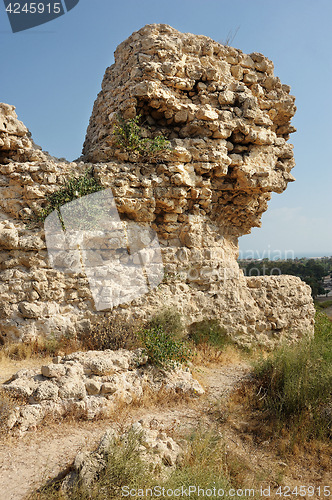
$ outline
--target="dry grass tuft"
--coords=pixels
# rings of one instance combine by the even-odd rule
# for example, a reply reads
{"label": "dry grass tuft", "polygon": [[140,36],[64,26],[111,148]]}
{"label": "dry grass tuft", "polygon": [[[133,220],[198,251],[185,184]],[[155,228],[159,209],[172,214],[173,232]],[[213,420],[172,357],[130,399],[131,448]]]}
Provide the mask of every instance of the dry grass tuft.
{"label": "dry grass tuft", "polygon": [[[29,500],[48,500],[52,499],[62,500],[66,499],[75,500],[117,500],[122,497],[121,492],[122,486],[147,491],[157,485],[164,487],[165,491],[183,487],[188,490],[189,485],[198,485],[206,490],[216,488],[225,490],[230,487],[225,469],[224,454],[224,445],[223,441],[214,429],[208,432],[196,430],[184,437],[184,454],[169,474],[161,475],[158,467],[153,469],[150,465],[142,461],[139,453],[140,445],[140,435],[135,433],[129,433],[126,440],[116,440],[109,449],[105,468],[88,488],[81,483],[76,483],[71,491],[65,495],[60,489],[60,482],[47,485],[31,495]],[[191,492],[190,497],[195,500],[202,496],[198,492],[194,493]]]}
{"label": "dry grass tuft", "polygon": [[7,431],[7,422],[10,415],[14,409],[17,405],[17,401],[13,398],[6,392],[2,390],[0,390],[0,432],[1,434]]}
{"label": "dry grass tuft", "polygon": [[136,334],[136,333],[140,326],[137,322],[129,321],[119,315],[114,317],[104,317],[99,320],[92,327],[91,331],[86,335],[80,337],[84,350],[104,350],[109,349],[114,350],[123,349],[132,350],[138,347],[141,347],[141,344]]}
{"label": "dry grass tuft", "polygon": [[239,454],[233,450],[228,450],[226,457],[226,463],[227,471],[233,487],[241,489],[245,485],[246,489],[254,487],[252,476],[253,476],[253,467],[249,460],[245,457]]}
{"label": "dry grass tuft", "polygon": [[16,407],[21,406],[27,404],[27,399],[23,397],[14,397],[6,391],[0,389],[0,436],[3,438],[8,432],[8,419],[13,411],[14,411]]}
{"label": "dry grass tuft", "polygon": [[148,386],[143,387],[143,396],[134,401],[135,405],[140,407],[149,408],[155,407],[162,408],[169,408],[170,406],[182,403],[191,404],[189,403],[193,401],[189,394],[186,394],[181,391],[168,390],[164,384],[158,392],[154,391]]}
{"label": "dry grass tuft", "polygon": [[194,365],[199,366],[227,365],[239,364],[243,363],[247,356],[246,354],[237,347],[233,345],[226,345],[222,350],[212,345],[207,342],[199,343],[195,348],[195,356],[193,357],[193,361]]}
{"label": "dry grass tuft", "polygon": [[85,350],[83,345],[77,337],[73,335],[65,335],[57,336],[52,334],[47,338],[41,337],[29,342],[6,343],[0,347],[0,362],[9,359],[17,361],[49,357],[55,356],[59,354],[64,355],[69,354],[78,350]]}

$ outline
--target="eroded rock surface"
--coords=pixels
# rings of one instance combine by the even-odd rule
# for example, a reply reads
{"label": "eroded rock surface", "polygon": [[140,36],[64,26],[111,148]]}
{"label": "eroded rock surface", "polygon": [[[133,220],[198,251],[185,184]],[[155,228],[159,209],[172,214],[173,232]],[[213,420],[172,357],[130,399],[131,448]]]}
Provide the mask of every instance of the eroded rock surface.
{"label": "eroded rock surface", "polygon": [[145,388],[156,393],[161,390],[180,393],[195,397],[203,394],[204,390],[192,376],[189,369],[184,370],[180,368],[166,371],[147,364],[148,358],[142,349],[130,351],[120,349],[116,351],[112,350],[79,352],[68,355],[62,358],[55,357],[52,364],[42,366],[41,369],[23,369],[17,372],[2,388],[14,397],[27,398],[28,404],[16,408],[9,418],[8,425],[9,429],[18,429],[21,433],[34,427],[40,423],[46,414],[58,417],[70,411],[89,419],[93,419],[97,415],[114,410],[120,403],[129,404],[142,398]]}
{"label": "eroded rock surface", "polygon": [[[17,119],[12,106],[0,105],[1,220],[0,224],[1,264],[0,333],[8,338],[22,340],[53,332],[57,334],[83,331],[87,334],[103,311],[97,312],[85,272],[66,274],[51,268],[42,229],[27,230],[23,220],[43,205],[45,195],[56,190],[70,172],[82,173],[86,167],[93,167],[93,174],[105,188],[111,188],[121,220],[128,225],[134,223],[153,229],[158,235],[166,277],[159,287],[113,309],[110,315],[120,314],[126,318],[147,318],[164,306],[175,306],[183,315],[188,326],[206,319],[216,319],[237,342],[248,345],[258,342],[271,346],[285,337],[293,339],[313,329],[314,309],[309,287],[298,278],[286,276],[245,278],[237,265],[238,238],[261,224],[260,219],[273,192],[281,193],[294,178],[290,173],[294,165],[292,146],[286,142],[294,129],[290,122],[296,110],[289,86],[281,83],[273,72],[273,63],[260,53],[245,54],[240,50],[219,44],[207,37],[181,33],[165,24],[147,25],[120,44],[115,53],[115,63],[106,70],[101,91],[94,104],[81,159],[72,163],[58,160],[41,151],[34,145],[26,128]],[[163,134],[171,141],[172,151],[156,163],[142,161],[116,146],[113,133],[117,112],[127,119],[141,113],[145,137]],[[103,274],[103,255],[100,251],[99,265]]]}

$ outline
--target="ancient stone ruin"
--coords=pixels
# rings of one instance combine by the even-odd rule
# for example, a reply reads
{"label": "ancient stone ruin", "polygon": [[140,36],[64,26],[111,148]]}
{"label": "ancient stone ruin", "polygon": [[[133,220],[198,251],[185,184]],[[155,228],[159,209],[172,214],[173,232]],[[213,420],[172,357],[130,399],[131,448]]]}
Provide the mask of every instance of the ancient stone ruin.
{"label": "ancient stone ruin", "polygon": [[127,405],[140,401],[144,393],[157,393],[162,390],[164,395],[176,393],[193,397],[198,397],[205,393],[201,386],[193,377],[188,368],[184,369],[178,366],[171,370],[164,370],[148,364],[148,357],[141,348],[131,351],[120,349],[116,351],[111,350],[78,352],[62,357],[58,356],[53,359],[53,363],[32,369],[21,369],[2,385],[2,389],[13,397],[24,398],[27,404],[16,407],[11,413],[7,423],[8,428],[17,431],[19,435],[23,432],[36,427],[48,415],[59,418],[69,413],[91,420],[97,416],[106,415],[117,410],[121,404]]}
{"label": "ancient stone ruin", "polygon": [[[91,327],[101,315],[121,315],[125,318],[147,318],[164,307],[175,307],[183,316],[187,326],[205,320],[216,320],[237,342],[249,345],[255,342],[271,345],[283,338],[295,339],[305,332],[313,332],[314,310],[309,287],[295,276],[245,277],[237,264],[239,236],[250,233],[252,227],[260,226],[260,219],[273,192],[281,193],[294,178],[290,173],[294,165],[292,145],[288,144],[289,134],[295,131],[290,122],[296,110],[289,86],[281,83],[273,72],[273,63],[260,53],[245,54],[240,50],[219,44],[207,37],[181,33],[167,25],[152,24],[134,33],[115,50],[115,64],[106,69],[101,91],[95,102],[83,148],[83,157],[72,163],[52,157],[35,145],[28,130],[17,118],[12,105],[0,104],[0,166],[1,170],[0,257],[1,266],[0,331],[2,338],[23,341],[42,335],[83,332],[88,335]],[[82,268],[64,272],[51,265],[43,227],[28,228],[25,221],[45,204],[45,196],[55,191],[71,173],[80,174],[93,166],[93,174],[106,190],[111,188],[122,227],[139,227],[141,231],[156,231],[161,252],[164,276],[163,280],[132,300],[119,299],[115,308],[97,310],[86,270]],[[154,137],[161,134],[171,141],[172,150],[156,161],[142,161],[115,144],[114,128],[119,112],[125,120],[140,114],[145,137]],[[110,239],[98,250],[90,249],[96,258],[100,287],[107,287],[109,255],[103,260],[104,250],[117,251]],[[143,236],[135,250],[143,249],[145,243]]]}

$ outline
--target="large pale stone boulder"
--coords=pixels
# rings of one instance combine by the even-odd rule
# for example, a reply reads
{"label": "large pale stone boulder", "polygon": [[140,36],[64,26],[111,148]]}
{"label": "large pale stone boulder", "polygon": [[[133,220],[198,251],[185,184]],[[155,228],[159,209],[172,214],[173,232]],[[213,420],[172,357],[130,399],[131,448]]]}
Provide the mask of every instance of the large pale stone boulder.
{"label": "large pale stone boulder", "polygon": [[68,411],[74,411],[87,418],[92,419],[106,411],[116,411],[119,404],[131,404],[134,400],[139,401],[143,395],[145,389],[157,393],[161,390],[171,393],[180,393],[195,397],[203,395],[205,391],[187,368],[183,369],[179,366],[172,370],[162,370],[148,363],[148,357],[142,349],[131,351],[121,349],[116,351],[111,350],[79,352],[61,358],[56,357],[51,364],[42,366],[41,369],[23,369],[14,374],[11,379],[2,385],[2,389],[8,392],[13,397],[26,398],[28,404],[16,407],[10,416],[7,425],[11,430],[15,425],[21,433],[38,425],[47,413],[56,417],[64,414]]}

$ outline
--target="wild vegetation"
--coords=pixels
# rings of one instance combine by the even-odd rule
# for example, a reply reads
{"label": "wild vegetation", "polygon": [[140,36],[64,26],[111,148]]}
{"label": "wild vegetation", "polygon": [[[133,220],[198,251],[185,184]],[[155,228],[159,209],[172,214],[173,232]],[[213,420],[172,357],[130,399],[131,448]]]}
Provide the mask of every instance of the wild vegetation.
{"label": "wild vegetation", "polygon": [[332,300],[327,300],[323,302],[320,302],[316,301],[315,304],[316,308],[319,310],[323,311],[331,307],[332,307]]}
{"label": "wild vegetation", "polygon": [[214,320],[205,320],[192,326],[190,336],[196,346],[208,345],[220,350],[222,350],[228,345],[232,345],[232,341],[223,328],[219,325],[218,321]]}
{"label": "wild vegetation", "polygon": [[296,439],[307,441],[314,438],[327,439],[332,438],[332,398],[331,394],[332,378],[332,323],[323,312],[317,312],[316,317],[315,337],[304,336],[298,344],[289,346],[283,346],[276,350],[266,359],[259,362],[255,365],[256,382],[259,387],[259,406],[266,418],[274,420],[276,431],[284,426],[289,429]]}
{"label": "wild vegetation", "polygon": [[[163,135],[157,135],[153,137],[144,137],[149,128],[143,129],[141,125],[141,115],[125,120],[119,113],[114,129],[113,134],[115,141],[115,145],[123,151],[135,155],[139,161],[145,162],[152,161],[158,161],[162,158],[171,150],[170,143]],[[54,211],[56,210],[62,226],[62,229],[66,230],[60,207],[66,204],[105,189],[93,175],[93,168],[87,168],[83,174],[78,175],[74,172],[65,180],[61,187],[54,192],[46,195],[43,207],[31,218],[27,219],[28,226],[38,225],[45,222],[46,218]],[[87,229],[98,227],[98,221],[100,217],[100,202],[99,198],[93,199],[90,197],[76,206],[71,206],[70,218],[78,221],[84,218],[84,228]]]}
{"label": "wild vegetation", "polygon": [[[236,432],[251,450],[265,446],[271,460],[280,460],[295,467],[299,460],[306,461],[310,450],[310,468],[329,470],[331,457],[332,417],[332,399],[331,394],[332,372],[332,323],[323,311],[317,311],[314,337],[304,335],[301,341],[292,345],[283,345],[268,354],[261,349],[244,352],[232,344],[229,339],[216,323],[207,321],[198,324],[184,337],[181,317],[177,311],[167,309],[136,329],[118,320],[111,325],[110,318],[105,318],[103,327],[95,326],[94,348],[102,349],[124,347],[120,340],[123,333],[127,349],[138,345],[151,347],[151,361],[162,367],[171,367],[173,361],[180,361],[175,346],[180,342],[190,355],[195,367],[205,366],[210,362],[216,366],[224,361],[225,352],[252,363],[252,376],[237,389],[229,400],[217,402],[210,406],[209,413],[214,423],[209,430],[198,427],[188,434],[174,437],[186,440],[184,457],[167,477],[160,477],[160,470],[152,470],[139,457],[139,435],[132,435],[131,439],[124,442],[117,442],[109,451],[107,465],[103,473],[98,476],[93,486],[87,490],[83,484],[76,484],[71,493],[61,491],[59,481],[48,484],[32,495],[31,500],[55,499],[60,500],[92,499],[96,500],[122,498],[121,489],[125,485],[135,489],[152,489],[156,485],[169,489],[196,484],[206,489],[220,488],[225,491],[225,499],[230,488],[252,487],[257,489],[263,478],[248,460],[235,449],[228,450],[227,435]],[[47,347],[34,348],[23,354],[24,348],[10,350],[9,346],[3,346],[1,352],[3,357],[45,356],[57,353],[53,340]],[[68,339],[58,339],[58,349],[63,353],[73,350],[92,348],[84,339]],[[0,419],[5,420],[14,403],[2,394],[0,401]],[[282,475],[276,470],[272,480],[274,485],[283,484]],[[169,339],[170,345],[164,342],[165,338]],[[239,498],[236,493],[231,498]]]}
{"label": "wild vegetation", "polygon": [[[98,181],[93,177],[91,168],[89,168],[82,174],[77,176],[73,173],[63,184],[59,189],[45,197],[44,207],[40,209],[30,221],[30,225],[44,223],[46,219],[52,212],[56,210],[62,226],[65,230],[65,226],[62,215],[60,211],[60,207],[75,200],[104,189]],[[88,205],[85,207],[85,212],[91,216],[96,211],[90,201]],[[97,214],[100,210],[100,207],[97,207]],[[71,216],[75,217],[75,213],[71,213]],[[82,205],[78,208],[82,211]]]}
{"label": "wild vegetation", "polygon": [[115,144],[124,151],[135,155],[139,161],[145,162],[150,161],[154,162],[159,160],[171,150],[169,141],[164,136],[159,134],[152,137],[146,137],[146,133],[148,129],[143,129],[140,125],[142,116],[138,115],[131,119],[125,120],[119,113],[117,116],[117,122],[114,128],[114,135],[116,139]]}
{"label": "wild vegetation", "polygon": [[[44,500],[49,499],[60,500],[111,500],[125,497],[129,491],[135,492],[138,497],[145,495],[150,496],[152,492],[161,492],[161,496],[167,496],[167,491],[185,490],[188,496],[188,488],[198,484],[202,490],[207,491],[224,492],[223,498],[232,498],[227,494],[232,485],[227,477],[225,459],[224,444],[222,438],[212,431],[204,432],[200,430],[193,432],[186,436],[183,456],[172,473],[165,476],[161,475],[159,469],[150,464],[145,463],[141,460],[139,451],[140,443],[140,434],[132,432],[126,441],[116,440],[109,449],[106,467],[93,486],[88,488],[78,482],[69,494],[59,491],[57,482],[46,486],[36,493],[29,497],[29,500]],[[190,498],[197,500],[202,494],[197,492],[190,493]],[[236,494],[233,498],[239,498]]]}

